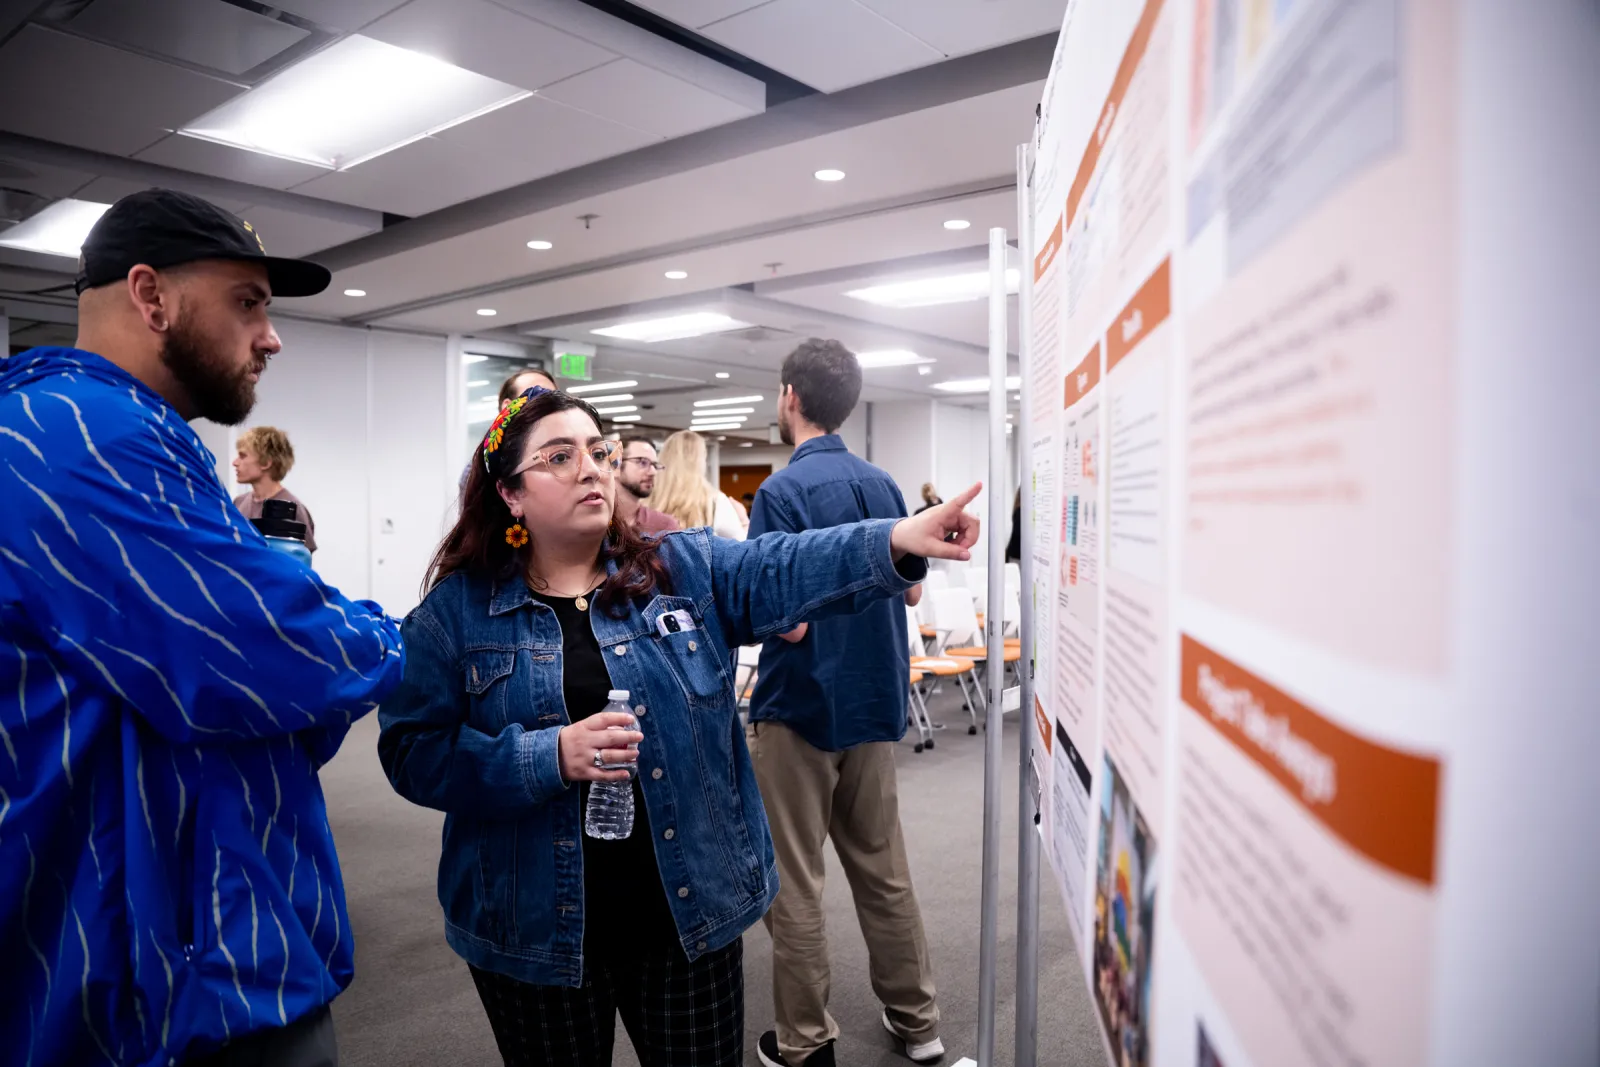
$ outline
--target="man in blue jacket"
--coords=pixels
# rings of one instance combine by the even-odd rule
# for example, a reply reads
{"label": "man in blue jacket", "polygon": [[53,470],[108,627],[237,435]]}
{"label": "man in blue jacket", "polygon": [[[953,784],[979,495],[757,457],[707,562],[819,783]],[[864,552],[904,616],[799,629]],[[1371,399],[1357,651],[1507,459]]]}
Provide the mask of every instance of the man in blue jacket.
{"label": "man in blue jacket", "polygon": [[[858,614],[816,621],[765,643],[751,707],[749,749],[771,827],[780,878],[780,892],[765,920],[772,935],[776,1029],[763,1034],[756,1049],[763,1067],[834,1067],[839,1027],[828,1010],[829,964],[822,908],[825,842],[831,838],[850,885],[868,954],[871,983],[884,1008],[881,1022],[913,1062],[931,1062],[944,1056],[936,997],[920,911],[912,886],[900,820],[893,748],[907,729],[909,651],[905,603],[916,604],[921,587],[913,587],[904,600],[882,600]],[[902,496],[889,474],[850,453],[836,432],[858,401],[863,379],[857,358],[838,342],[812,339],[798,347],[782,364],[778,419],[784,441],[796,446],[788,466],[766,480],[756,494],[748,537],[775,531],[798,532],[872,519],[897,519],[907,515]]]}
{"label": "man in blue jacket", "polygon": [[85,242],[79,268],[79,335],[76,348],[40,348],[0,362],[0,957],[0,1061],[37,1066],[106,1063],[168,1067],[219,1054],[287,1067],[335,1063],[329,1003],[353,978],[352,936],[318,774],[352,724],[401,679],[399,627],[374,604],[349,602],[290,556],[276,552],[228,501],[209,453],[186,422],[199,417],[236,425],[252,410],[256,381],[281,345],[266,315],[271,297],[320,292],[330,273],[316,264],[269,257],[251,226],[195,197],[157,189],[127,197],[107,211]]}

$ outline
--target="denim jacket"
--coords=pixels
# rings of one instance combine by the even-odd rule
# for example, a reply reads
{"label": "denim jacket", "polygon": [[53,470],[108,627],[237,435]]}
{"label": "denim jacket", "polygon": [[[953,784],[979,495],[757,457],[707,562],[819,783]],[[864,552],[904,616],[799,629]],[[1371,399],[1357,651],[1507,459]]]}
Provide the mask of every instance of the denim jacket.
{"label": "denim jacket", "polygon": [[[402,626],[408,650],[402,686],[380,709],[379,757],[395,789],[411,801],[446,812],[438,885],[449,945],[472,965],[538,984],[576,986],[582,981],[584,936],[581,790],[562,782],[556,736],[568,719],[562,689],[562,636],[555,615],[518,580],[499,583],[458,572],[435,587]],[[588,613],[614,688],[629,689],[641,733],[639,769],[659,869],[682,946],[690,959],[733,942],[766,911],[779,889],[770,834],[737,714],[730,669],[734,651],[810,619],[859,611],[874,601],[902,593],[924,576],[926,563],[914,557],[892,562],[889,520],[745,542],[721,539],[702,529],[666,535],[660,548],[673,588],[617,619],[594,607]],[[675,610],[687,612],[696,625],[669,633],[659,620]]]}

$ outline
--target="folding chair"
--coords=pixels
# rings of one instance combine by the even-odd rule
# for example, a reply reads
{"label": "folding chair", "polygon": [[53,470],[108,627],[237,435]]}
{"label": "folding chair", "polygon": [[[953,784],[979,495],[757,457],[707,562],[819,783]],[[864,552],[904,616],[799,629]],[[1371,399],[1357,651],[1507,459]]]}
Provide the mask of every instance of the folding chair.
{"label": "folding chair", "polygon": [[[941,655],[973,661],[979,674],[975,681],[986,707],[986,684],[982,676],[987,670],[987,645],[975,643],[982,640],[983,633],[977,613],[964,603],[961,594],[938,594],[934,601],[938,619],[935,625],[946,637],[941,649]],[[1021,662],[1021,649],[1019,640],[1014,646],[1011,642],[1002,642],[1002,668]]]}
{"label": "folding chair", "polygon": [[761,645],[740,646],[737,652],[735,674],[735,690],[738,697],[738,708],[742,716],[748,712],[758,674]]}
{"label": "folding chair", "polygon": [[982,696],[973,684],[975,668],[973,659],[951,652],[953,643],[974,640],[979,632],[968,593],[962,589],[952,589],[934,590],[924,595],[923,603],[932,617],[932,625],[937,635],[935,656],[918,658],[914,652],[912,666],[939,677],[953,677],[961,688],[971,720],[968,733],[977,733],[977,712],[981,706]]}
{"label": "folding chair", "polygon": [[914,751],[919,754],[926,749],[934,748],[933,728],[920,687],[926,678],[925,672],[914,667],[909,670],[909,701],[908,716],[910,723],[917,731],[918,739],[914,746]]}

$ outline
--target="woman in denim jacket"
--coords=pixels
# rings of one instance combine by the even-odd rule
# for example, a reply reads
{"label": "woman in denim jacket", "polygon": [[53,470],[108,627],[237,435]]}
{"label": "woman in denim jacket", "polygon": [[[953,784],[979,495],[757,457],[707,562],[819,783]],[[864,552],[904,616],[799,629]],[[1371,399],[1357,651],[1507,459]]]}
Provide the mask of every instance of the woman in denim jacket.
{"label": "woman in denim jacket", "polygon": [[[778,888],[771,838],[739,723],[728,668],[734,650],[818,617],[853,612],[874,600],[901,594],[926,573],[925,556],[966,559],[979,524],[960,510],[970,495],[916,517],[736,543],[697,529],[648,541],[612,520],[616,445],[603,439],[595,409],[567,394],[531,389],[500,414],[476,455],[459,519],[432,561],[427,598],[404,623],[407,657],[402,686],[381,708],[380,758],[393,787],[408,800],[446,812],[438,886],[449,944],[468,963],[506,1064],[609,1065],[618,1011],[643,1064],[712,1067],[742,1063],[743,1017],[742,933],[765,913]],[[634,834],[621,842],[585,837],[583,807],[592,781],[626,781],[636,758]],[[629,690],[632,714],[600,713],[612,688]]]}

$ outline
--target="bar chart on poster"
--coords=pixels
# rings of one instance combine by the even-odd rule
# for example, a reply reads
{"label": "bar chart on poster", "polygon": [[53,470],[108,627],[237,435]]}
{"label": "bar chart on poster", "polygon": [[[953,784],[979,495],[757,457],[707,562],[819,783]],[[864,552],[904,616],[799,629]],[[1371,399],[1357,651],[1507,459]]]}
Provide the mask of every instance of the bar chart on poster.
{"label": "bar chart on poster", "polygon": [[[1494,216],[1490,191],[1539,171],[1535,160],[1510,156],[1488,132],[1520,129],[1506,111],[1482,111],[1514,63],[1549,53],[1567,57],[1518,90],[1528,102],[1577,94],[1563,114],[1591,116],[1600,91],[1600,10],[1576,39],[1515,9],[1402,0],[1072,0],[1045,85],[1023,195],[1032,271],[1024,368],[1032,635],[1031,739],[1039,840],[1100,1027],[1107,1062],[1120,1067],[1392,1067],[1599,1063],[1600,954],[1570,948],[1559,926],[1600,945],[1600,909],[1577,889],[1517,883],[1504,840],[1532,822],[1545,842],[1579,836],[1584,870],[1600,874],[1582,811],[1556,812],[1530,793],[1596,798],[1594,780],[1540,784],[1536,766],[1503,764],[1508,751],[1575,767],[1568,745],[1597,743],[1593,691],[1567,682],[1596,675],[1579,636],[1600,641],[1592,609],[1557,631],[1537,622],[1545,604],[1585,602],[1545,576],[1566,569],[1599,594],[1595,563],[1533,553],[1502,530],[1570,547],[1600,537],[1600,511],[1540,512],[1533,484],[1582,497],[1565,465],[1536,462],[1581,439],[1597,455],[1594,426],[1556,427],[1533,412],[1560,406],[1554,383],[1591,364],[1575,357],[1593,330],[1571,308],[1543,304],[1525,269],[1562,292],[1600,234],[1600,210],[1584,208],[1591,240],[1566,239],[1554,203],[1583,204],[1581,169],[1550,179],[1552,206],[1520,202],[1559,254],[1509,263],[1487,250],[1519,239]],[[1484,953],[1535,954],[1509,904],[1531,893],[1564,909],[1532,938],[1577,981],[1556,1011],[1518,1047],[1510,1019],[1476,1009],[1515,985]],[[1513,302],[1560,346],[1507,358],[1488,338],[1513,338]],[[1567,159],[1600,157],[1594,124],[1572,132],[1553,114],[1532,125],[1567,138]],[[1549,380],[1521,383],[1522,358],[1546,368]],[[1515,452],[1529,484],[1505,491]]]}

